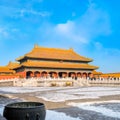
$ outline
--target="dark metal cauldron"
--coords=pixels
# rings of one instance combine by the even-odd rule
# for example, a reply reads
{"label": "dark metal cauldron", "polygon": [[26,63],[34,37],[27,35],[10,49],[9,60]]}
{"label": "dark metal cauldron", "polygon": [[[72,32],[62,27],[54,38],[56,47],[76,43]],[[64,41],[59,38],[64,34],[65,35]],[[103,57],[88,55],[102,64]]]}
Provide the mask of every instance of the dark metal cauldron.
{"label": "dark metal cauldron", "polygon": [[13,103],[6,105],[3,112],[3,116],[8,120],[45,120],[46,113],[45,106],[43,103],[35,102],[16,102],[18,103]]}

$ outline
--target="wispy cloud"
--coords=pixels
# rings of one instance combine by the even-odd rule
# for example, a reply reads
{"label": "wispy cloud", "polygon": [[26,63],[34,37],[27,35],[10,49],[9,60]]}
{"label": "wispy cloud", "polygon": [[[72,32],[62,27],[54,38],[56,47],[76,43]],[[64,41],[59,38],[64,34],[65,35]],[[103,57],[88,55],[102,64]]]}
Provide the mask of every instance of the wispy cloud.
{"label": "wispy cloud", "polygon": [[90,56],[95,60],[92,62],[100,67],[99,70],[99,71],[106,72],[114,72],[112,71],[117,72],[119,72],[119,69],[118,64],[120,60],[120,50],[117,48],[109,48],[105,47],[102,43],[98,42],[94,42],[92,45],[93,50],[87,53],[92,55]]}
{"label": "wispy cloud", "polygon": [[0,47],[2,50],[2,47],[6,38],[8,38],[9,34],[4,27],[0,27]]}
{"label": "wispy cloud", "polygon": [[1,43],[3,40],[4,42],[7,41],[13,40],[11,41],[18,40],[15,38],[18,38],[20,33],[21,36],[20,30],[19,32],[19,29],[11,27],[6,26],[2,26],[1,28],[0,26],[0,39]]}
{"label": "wispy cloud", "polygon": [[43,17],[51,16],[50,15],[50,13],[46,11],[37,11],[30,9],[31,10],[27,9],[21,9],[19,12],[21,17],[25,16],[27,14],[37,15]]}
{"label": "wispy cloud", "polygon": [[7,30],[3,27],[0,27],[0,40],[2,40],[4,38],[8,38],[9,34]]}
{"label": "wispy cloud", "polygon": [[[47,17],[51,15],[51,13],[47,11],[38,11],[32,8],[21,8],[6,6],[0,6],[0,8],[2,11],[2,15],[3,17],[6,16],[13,18],[26,17],[26,15],[30,15],[28,16],[33,15],[41,17]],[[10,12],[7,12],[8,11]]]}
{"label": "wispy cloud", "polygon": [[92,37],[95,36],[95,37],[99,35],[109,35],[111,33],[111,29],[109,16],[107,12],[98,5],[90,0],[88,7],[88,8],[85,13],[80,19],[81,23],[80,25],[81,25],[84,31],[85,28],[86,32],[87,33],[92,35],[88,35]]}
{"label": "wispy cloud", "polygon": [[[110,35],[112,31],[111,32],[111,27],[110,23],[109,16],[104,10],[105,9],[101,9],[97,4],[90,0],[88,6],[88,7],[83,15],[78,17],[77,19],[71,20],[67,20],[66,23],[60,23],[53,25],[43,26],[44,30],[43,32],[47,33],[46,37],[45,35],[44,38],[45,39],[49,40],[51,36],[52,39],[59,39],[63,40],[70,42],[68,41],[73,41],[78,43],[79,41],[79,44],[87,44],[92,41],[96,38],[100,36],[105,36]],[[48,39],[47,37],[48,35]]]}
{"label": "wispy cloud", "polygon": [[[116,48],[112,48],[108,47],[110,48],[104,46],[101,42],[96,41],[96,42],[93,43],[93,46],[95,50],[94,52],[99,53],[103,54],[103,56],[118,56],[120,57],[120,49]],[[96,52],[96,51],[97,51],[98,52]],[[108,57],[108,58],[109,58],[110,57]]]}

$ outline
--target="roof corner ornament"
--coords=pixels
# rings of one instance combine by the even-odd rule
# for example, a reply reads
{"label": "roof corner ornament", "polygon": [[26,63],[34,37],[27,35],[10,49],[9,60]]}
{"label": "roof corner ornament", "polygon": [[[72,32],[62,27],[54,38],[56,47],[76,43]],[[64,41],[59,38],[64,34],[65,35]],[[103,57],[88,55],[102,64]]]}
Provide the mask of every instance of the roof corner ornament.
{"label": "roof corner ornament", "polygon": [[38,44],[34,44],[34,48],[38,48],[39,47]]}
{"label": "roof corner ornament", "polygon": [[9,64],[13,63],[11,62],[13,61],[9,61]]}
{"label": "roof corner ornament", "polygon": [[70,51],[74,51],[74,50],[71,46],[69,49]]}

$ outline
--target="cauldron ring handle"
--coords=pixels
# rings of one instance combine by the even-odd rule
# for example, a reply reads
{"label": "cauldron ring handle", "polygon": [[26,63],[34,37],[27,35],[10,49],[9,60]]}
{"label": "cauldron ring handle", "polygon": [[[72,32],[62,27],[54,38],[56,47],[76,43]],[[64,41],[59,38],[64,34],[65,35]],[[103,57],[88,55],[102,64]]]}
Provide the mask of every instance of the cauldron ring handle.
{"label": "cauldron ring handle", "polygon": [[26,117],[26,119],[24,120],[30,120],[29,114],[27,112]]}
{"label": "cauldron ring handle", "polygon": [[36,115],[36,120],[40,120],[40,114],[38,112]]}
{"label": "cauldron ring handle", "polygon": [[[38,112],[36,115],[36,120],[40,120],[40,114]],[[27,112],[26,116],[26,120],[30,120],[29,114]]]}

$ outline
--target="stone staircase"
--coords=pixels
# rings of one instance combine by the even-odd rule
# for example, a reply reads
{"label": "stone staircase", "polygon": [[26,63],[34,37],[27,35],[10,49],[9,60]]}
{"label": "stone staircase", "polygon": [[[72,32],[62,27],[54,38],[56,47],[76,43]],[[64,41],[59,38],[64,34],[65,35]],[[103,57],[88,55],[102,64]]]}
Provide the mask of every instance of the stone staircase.
{"label": "stone staircase", "polygon": [[81,85],[81,87],[84,86],[85,87],[86,86],[90,86],[90,83],[89,85],[88,80],[84,79],[77,79],[79,80],[74,80],[74,86],[80,87]]}

